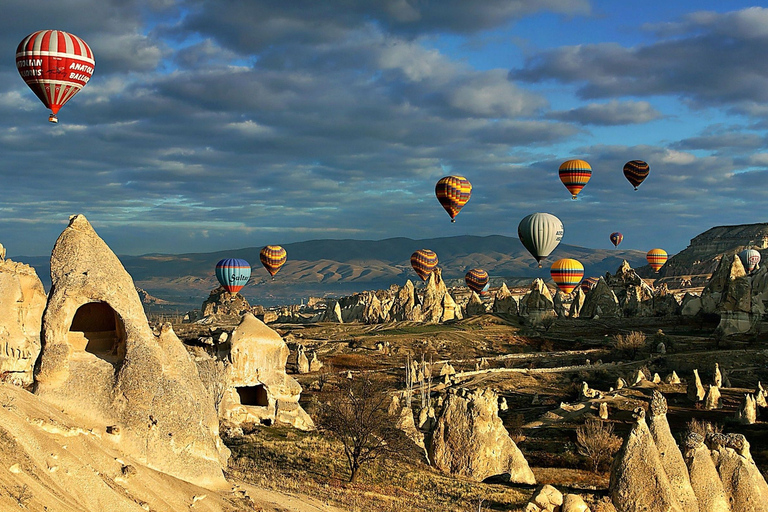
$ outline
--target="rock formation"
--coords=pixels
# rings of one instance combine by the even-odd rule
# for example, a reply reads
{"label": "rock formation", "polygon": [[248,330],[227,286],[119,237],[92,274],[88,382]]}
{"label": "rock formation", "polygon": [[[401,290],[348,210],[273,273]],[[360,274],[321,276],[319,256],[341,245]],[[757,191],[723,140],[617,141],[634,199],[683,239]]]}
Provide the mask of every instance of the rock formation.
{"label": "rock formation", "polygon": [[234,317],[238,318],[245,313],[251,311],[251,307],[246,299],[238,293],[231,293],[226,290],[221,286],[211,291],[209,296],[202,304],[200,312],[203,318],[213,315]]}
{"label": "rock formation", "polygon": [[721,408],[721,395],[717,386],[709,386],[705,400],[705,409],[712,410]]}
{"label": "rock formation", "polygon": [[533,504],[535,508],[529,506],[525,511],[546,512],[550,512],[559,511],[563,503],[563,496],[561,492],[551,485],[547,484],[541,486],[535,491],[530,500],[529,505]]}
{"label": "rock formation", "polygon": [[430,323],[437,323],[462,318],[461,308],[456,303],[450,294],[442,278],[441,269],[437,268],[428,276],[423,294],[423,298],[421,310],[422,316],[422,321]]}
{"label": "rock formation", "polygon": [[746,424],[753,424],[756,422],[757,412],[756,400],[752,394],[745,394],[743,401],[741,403],[736,415],[736,418],[739,423]]}
{"label": "rock formation", "polygon": [[662,467],[669,481],[672,493],[679,503],[682,511],[689,512],[699,512],[698,502],[690,481],[686,464],[672,434],[666,417],[667,409],[667,401],[659,391],[654,390],[649,408],[648,426],[660,458]]}
{"label": "rock formation", "polygon": [[597,316],[610,318],[619,317],[622,315],[618,300],[614,292],[608,285],[603,277],[600,277],[597,283],[586,295],[584,303],[580,313],[580,317],[593,318]]}
{"label": "rock formation", "polygon": [[409,279],[403,287],[396,292],[389,315],[390,319],[396,321],[402,321],[406,320],[413,321],[421,321],[422,319],[420,302],[417,297],[413,283]]}
{"label": "rock formation", "polygon": [[679,377],[674,370],[673,372],[665,377],[665,383],[670,384],[679,384],[682,382],[681,381]]}
{"label": "rock formation", "polygon": [[536,278],[532,283],[529,291],[520,301],[520,315],[528,317],[529,321],[534,325],[540,322],[544,317],[550,317],[555,316],[553,299],[549,289],[541,278]]}
{"label": "rock formation", "polygon": [[749,448],[749,444],[744,436],[740,434],[708,434],[706,440],[712,450],[713,459],[721,479],[725,493],[734,512],[768,512],[768,485],[752,459]]}
{"label": "rock formation", "polygon": [[504,314],[517,315],[519,311],[517,300],[513,297],[506,284],[507,283],[503,283],[499,290],[496,293],[492,308],[493,313],[500,313]]}
{"label": "rock formation", "polygon": [[618,512],[686,512],[681,509],[662,464],[660,456],[646,421],[643,408],[637,408],[635,412],[636,421],[615,458],[611,469],[609,489],[613,503]]}
{"label": "rock formation", "polygon": [[731,509],[709,449],[704,443],[704,439],[699,433],[690,433],[686,439],[685,444],[685,460],[688,468],[691,485],[699,503],[699,509],[703,512],[731,512]]}
{"label": "rock formation", "polygon": [[493,476],[501,476],[506,480],[515,483],[535,484],[535,478],[524,457],[510,437],[498,415],[498,397],[491,389],[461,395],[454,393],[448,394],[432,434],[429,449],[430,461],[443,472],[465,476],[480,481]]}
{"label": "rock formation", "polygon": [[688,383],[687,391],[687,395],[688,399],[695,402],[699,402],[704,399],[706,394],[700,379],[697,369],[693,369],[693,377]]}
{"label": "rock formation", "polygon": [[6,380],[14,384],[27,386],[32,383],[33,367],[40,352],[40,333],[42,317],[46,302],[46,296],[43,286],[34,269],[27,265],[6,259],[0,257],[0,374],[6,374]]}
{"label": "rock formation", "polygon": [[713,374],[713,385],[719,388],[723,386],[723,380],[721,372],[718,363],[715,363],[715,366]]}
{"label": "rock formation", "polygon": [[581,313],[585,299],[585,294],[580,286],[575,289],[569,311],[569,318],[578,318]]}
{"label": "rock formation", "polygon": [[299,383],[284,372],[290,350],[278,333],[250,314],[246,314],[233,332],[229,341],[219,347],[221,357],[230,361],[227,370],[227,386],[224,392],[220,408],[221,418],[236,424],[251,422],[270,425],[276,422],[285,423],[303,430],[315,428],[312,420],[298,403],[302,389]]}
{"label": "rock formation", "polygon": [[341,308],[339,302],[334,300],[329,302],[323,315],[320,321],[325,322],[339,323],[343,323]]}
{"label": "rock formation", "polygon": [[482,301],[479,296],[476,292],[472,291],[470,299],[465,308],[465,312],[466,316],[470,316],[481,315],[486,313],[486,309],[485,305]]}
{"label": "rock formation", "polygon": [[75,215],[57,240],[51,255],[52,286],[43,317],[41,355],[35,371],[35,394],[75,417],[82,418],[104,430],[111,426],[112,435],[107,436],[114,446],[153,468],[204,486],[219,486],[225,484],[221,469],[229,454],[218,436],[218,421],[212,398],[204,388],[192,358],[167,323],[157,336],[150,329],[133,281],[109,247],[100,239],[83,215]]}
{"label": "rock formation", "polygon": [[579,495],[573,494],[567,494],[563,496],[563,503],[560,512],[590,512],[590,509]]}

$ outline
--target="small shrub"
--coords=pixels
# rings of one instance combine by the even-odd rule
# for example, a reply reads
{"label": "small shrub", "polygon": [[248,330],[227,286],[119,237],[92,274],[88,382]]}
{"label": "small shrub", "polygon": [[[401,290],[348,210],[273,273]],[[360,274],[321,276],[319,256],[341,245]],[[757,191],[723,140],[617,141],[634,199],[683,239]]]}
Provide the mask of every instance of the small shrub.
{"label": "small shrub", "polygon": [[646,343],[646,336],[644,333],[637,331],[631,331],[630,333],[614,335],[613,338],[616,349],[629,353],[633,360],[636,356],[638,351],[645,347]]}
{"label": "small shrub", "polygon": [[613,425],[602,421],[598,419],[588,419],[583,426],[576,428],[578,453],[588,459],[591,463],[593,472],[597,472],[603,466],[607,465],[621,446],[622,440],[617,436],[613,434]]}
{"label": "small shrub", "polygon": [[18,505],[22,508],[26,508],[26,506],[33,497],[32,491],[30,490],[28,484],[22,485],[17,485],[11,493],[10,492],[11,497],[15,499]]}
{"label": "small shrub", "polygon": [[704,420],[697,420],[696,418],[692,418],[686,425],[686,437],[692,433],[699,433],[702,437],[706,437],[707,433],[722,433],[723,427],[718,424],[714,424],[708,421]]}

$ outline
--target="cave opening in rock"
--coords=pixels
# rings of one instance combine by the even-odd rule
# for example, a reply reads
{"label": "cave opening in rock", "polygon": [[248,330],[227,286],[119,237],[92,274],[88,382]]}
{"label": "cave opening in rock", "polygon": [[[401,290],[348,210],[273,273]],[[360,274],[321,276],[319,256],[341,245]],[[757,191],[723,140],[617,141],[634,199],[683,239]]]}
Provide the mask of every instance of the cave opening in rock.
{"label": "cave opening in rock", "polygon": [[125,343],[126,337],[125,328],[120,317],[107,302],[91,302],[80,306],[74,316],[69,332],[69,341],[76,351],[86,352],[94,355],[111,363],[119,362],[125,356]]}
{"label": "cave opening in rock", "polygon": [[260,385],[252,386],[237,387],[236,390],[239,396],[241,405],[252,406],[258,406],[265,407],[269,405],[267,391],[264,385],[258,384]]}

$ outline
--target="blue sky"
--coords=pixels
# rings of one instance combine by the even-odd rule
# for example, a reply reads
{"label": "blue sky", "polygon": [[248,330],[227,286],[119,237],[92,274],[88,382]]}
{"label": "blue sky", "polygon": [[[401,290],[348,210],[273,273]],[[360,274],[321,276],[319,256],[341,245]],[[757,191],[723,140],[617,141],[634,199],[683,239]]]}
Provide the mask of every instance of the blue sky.
{"label": "blue sky", "polygon": [[[48,254],[70,215],[83,212],[110,246],[120,254],[199,252],[322,238],[380,239],[399,236],[426,238],[466,234],[515,236],[519,219],[538,210],[555,214],[565,222],[564,243],[599,248],[611,247],[608,237],[613,230],[624,233],[622,248],[682,250],[692,237],[713,226],[768,221],[764,206],[768,197],[768,9],[738,1],[625,2],[576,0],[489,0],[484,2],[407,0],[314,1],[275,2],[252,0],[65,0],[57,2],[5,0],[0,25],[0,44],[9,56],[0,63],[0,178],[3,184],[0,237],[10,256]],[[19,77],[12,58],[17,44],[27,34],[46,27],[70,31],[88,42],[97,58],[93,80],[60,111],[58,126],[47,123],[47,112]],[[434,182],[448,173],[465,175],[474,186],[472,197],[453,225],[434,197]],[[579,157],[592,163],[593,178],[575,202],[556,176],[560,162]],[[622,164],[634,158],[649,161],[652,174],[636,193],[622,175]]]}

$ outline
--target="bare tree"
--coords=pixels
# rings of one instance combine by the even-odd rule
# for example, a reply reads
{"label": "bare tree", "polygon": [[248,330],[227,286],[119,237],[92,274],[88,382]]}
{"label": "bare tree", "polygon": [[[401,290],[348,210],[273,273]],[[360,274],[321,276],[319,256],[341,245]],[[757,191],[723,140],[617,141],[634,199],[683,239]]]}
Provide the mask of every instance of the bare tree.
{"label": "bare tree", "polygon": [[633,360],[636,356],[638,351],[645,347],[646,343],[646,335],[639,331],[632,331],[627,334],[618,334],[613,337],[615,346],[618,349],[630,353]]}
{"label": "bare tree", "polygon": [[584,425],[576,428],[577,440],[577,445],[579,454],[586,457],[591,461],[593,471],[597,472],[599,468],[610,461],[621,446],[622,440],[617,436],[613,434],[613,425],[602,421],[598,419],[591,418],[586,421]]}
{"label": "bare tree", "polygon": [[380,384],[364,376],[351,380],[343,379],[340,385],[340,391],[321,407],[320,426],[338,438],[342,443],[350,474],[350,483],[357,479],[361,466],[380,457],[389,457],[403,452],[410,444],[403,432],[396,427],[395,421],[387,414],[391,399]]}

